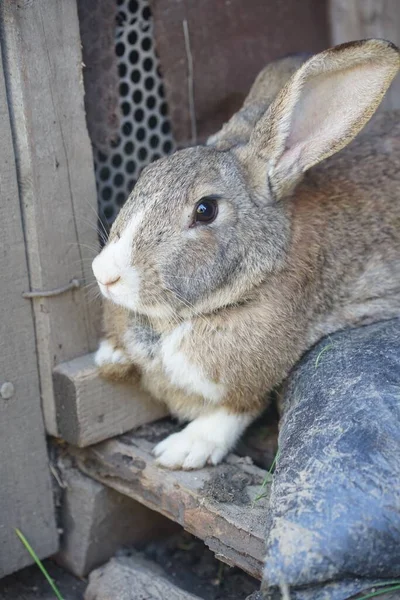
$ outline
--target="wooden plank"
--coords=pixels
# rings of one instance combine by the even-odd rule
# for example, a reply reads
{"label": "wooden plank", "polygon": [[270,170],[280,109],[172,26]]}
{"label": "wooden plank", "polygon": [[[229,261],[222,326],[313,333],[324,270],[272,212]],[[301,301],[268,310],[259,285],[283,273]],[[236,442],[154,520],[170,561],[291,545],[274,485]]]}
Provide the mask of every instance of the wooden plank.
{"label": "wooden plank", "polygon": [[60,551],[54,558],[58,563],[77,576],[84,577],[91,571],[111,558],[117,550],[125,546],[156,540],[177,531],[178,527],[168,519],[133,500],[86,476],[73,466],[67,458],[59,460],[56,467],[63,486],[61,504],[59,515],[63,530]]}
{"label": "wooden plank", "polygon": [[93,353],[62,364],[55,368],[53,375],[58,427],[61,437],[68,442],[79,447],[84,447],[120,434],[139,426],[166,416],[167,410],[165,406],[155,400],[135,385],[128,383],[120,383],[110,382],[99,377],[93,358]]}
{"label": "wooden plank", "polygon": [[[86,126],[83,102],[82,63],[78,20],[75,0],[43,0],[25,1],[3,0],[0,4],[1,29],[7,89],[18,173],[18,180],[27,246],[30,277],[29,287],[34,290],[51,290],[64,286],[74,279],[88,282],[92,280],[89,258],[95,255],[98,243],[96,231],[97,219],[97,205],[92,153]],[[99,307],[88,304],[85,291],[81,289],[48,298],[33,299],[42,397],[47,432],[58,435],[53,394],[52,372],[55,365],[94,350],[96,345]]]}
{"label": "wooden plank", "polygon": [[[372,38],[384,38],[400,46],[400,2],[396,0],[329,0],[329,11],[332,44],[338,44],[357,39]],[[397,76],[384,98],[381,110],[390,109],[400,109],[400,76]]]}
{"label": "wooden plank", "polygon": [[[194,112],[197,130],[195,138],[201,142],[214,133],[239,109],[258,73],[271,61],[290,53],[305,52],[318,52],[329,45],[329,32],[327,19],[326,0],[246,0],[230,0],[225,2],[212,0],[173,2],[169,0],[150,0],[154,23],[156,46],[161,65],[169,112],[175,138],[179,145],[186,145],[194,142],[191,124],[190,97],[193,96]],[[187,24],[185,39],[184,24],[185,20]],[[189,76],[191,65],[193,73]]]}
{"label": "wooden plank", "polygon": [[31,306],[22,296],[22,292],[29,284],[23,232],[21,219],[16,172],[2,63],[2,56],[0,51],[0,220],[1,241],[0,262],[0,303],[1,309],[0,332],[0,454],[1,458],[0,469],[0,578],[33,562],[15,534],[15,528],[20,528],[41,558],[57,551],[58,542],[56,530],[44,429],[40,404],[40,394],[33,318]]}
{"label": "wooden plank", "polygon": [[[153,444],[137,434],[129,434],[74,453],[78,466],[83,472],[175,521],[204,541],[220,560],[239,567],[254,577],[261,579],[264,554],[264,533],[267,514],[265,498],[253,503],[266,472],[234,456],[230,457],[230,465],[225,464],[192,472],[162,470],[157,466],[151,452]],[[238,482],[237,497],[235,487],[225,495],[221,481],[233,486]],[[250,479],[243,479],[243,474]]]}
{"label": "wooden plank", "polygon": [[92,573],[89,578],[89,585],[85,594],[84,600],[114,600],[118,599],[131,600],[143,599],[150,600],[201,600],[201,598],[183,590],[167,579],[163,570],[160,566],[153,562],[145,559],[137,553],[129,557],[119,557],[112,560]]}

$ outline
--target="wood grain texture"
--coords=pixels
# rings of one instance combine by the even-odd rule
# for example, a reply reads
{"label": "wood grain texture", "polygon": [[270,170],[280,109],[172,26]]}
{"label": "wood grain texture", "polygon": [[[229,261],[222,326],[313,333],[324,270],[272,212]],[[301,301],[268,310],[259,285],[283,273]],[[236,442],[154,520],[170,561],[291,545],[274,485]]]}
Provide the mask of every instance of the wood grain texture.
{"label": "wood grain texture", "polygon": [[0,223],[1,238],[0,261],[0,304],[1,308],[0,331],[0,387],[6,382],[13,384],[14,392],[9,398],[0,398],[0,578],[33,562],[15,534],[15,528],[20,528],[41,558],[56,551],[58,543],[53,506],[45,438],[40,402],[40,394],[32,307],[21,295],[29,283],[14,157],[5,85],[0,52]]}
{"label": "wood grain texture", "polygon": [[[82,64],[78,19],[75,0],[43,0],[25,1],[4,0],[0,3],[1,31],[7,88],[28,257],[30,281],[27,287],[36,290],[51,290],[65,285],[75,278],[87,283],[92,280],[89,258],[95,255],[97,248],[97,206],[92,153],[86,126],[83,101]],[[47,431],[54,435],[58,434],[56,421],[52,382],[52,370],[55,365],[95,349],[97,337],[99,307],[88,305],[85,290],[81,289],[50,298],[33,299],[42,397]]]}
{"label": "wood grain texture", "polygon": [[[258,492],[266,471],[245,463],[233,456],[229,458],[232,465],[223,464],[215,467],[189,472],[163,470],[157,466],[151,452],[153,444],[145,439],[129,434],[119,439],[111,440],[84,450],[76,451],[78,466],[83,472],[175,521],[204,541],[219,559],[229,564],[238,566],[254,577],[261,579],[264,554],[264,533],[266,517],[266,498],[251,504]],[[235,475],[229,470],[229,478],[245,473],[251,474],[254,483],[246,488],[249,499],[248,503],[220,502],[210,496],[205,490],[219,474],[223,478],[227,468],[234,469]]]}
{"label": "wood grain texture", "polygon": [[[176,141],[182,146],[192,142],[189,102],[188,74],[191,54],[193,65],[193,91],[198,140],[203,141],[211,134],[215,133],[228,118],[239,109],[257,75],[268,62],[290,53],[320,51],[329,45],[329,36],[325,0],[268,0],[247,0],[245,4],[240,0],[219,1],[211,0],[176,2],[168,0],[150,0],[154,21],[156,46],[162,70],[169,112]],[[187,23],[190,55],[185,47],[184,24],[185,19]]]}
{"label": "wood grain texture", "polygon": [[[332,44],[338,44],[353,40],[368,38],[381,38],[391,41],[400,47],[400,3],[396,0],[329,0],[329,12]],[[398,75],[392,84],[383,101],[381,110],[391,110],[400,108],[400,75]]]}
{"label": "wood grain texture", "polygon": [[93,359],[94,355],[90,354],[62,364],[55,368],[53,375],[54,383],[55,400],[57,409],[57,424],[61,437],[68,442],[79,447],[84,447],[120,434],[144,424],[164,417],[167,413],[166,407],[152,399],[149,395],[135,386],[128,383],[116,383],[100,378]]}

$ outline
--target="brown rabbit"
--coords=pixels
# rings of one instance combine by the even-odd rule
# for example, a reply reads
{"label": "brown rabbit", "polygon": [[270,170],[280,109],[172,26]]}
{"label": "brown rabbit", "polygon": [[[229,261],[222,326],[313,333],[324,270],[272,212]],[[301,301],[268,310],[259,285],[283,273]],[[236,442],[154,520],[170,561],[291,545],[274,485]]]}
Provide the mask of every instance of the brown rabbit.
{"label": "brown rabbit", "polygon": [[[210,146],[185,149],[147,166],[113,226],[107,244],[92,264],[103,295],[114,304],[107,304],[105,320],[106,337],[97,354],[97,362],[104,374],[127,377],[134,369],[144,388],[169,407],[172,414],[191,423],[156,446],[155,453],[161,466],[190,469],[218,463],[233,447],[245,428],[264,408],[267,391],[281,382],[306,350],[324,335],[342,328],[400,315],[400,114],[379,115],[370,131],[341,153],[309,171],[311,167],[345,147],[370,119],[400,67],[399,49],[383,40],[367,40],[336,46],[309,59],[292,75],[278,95],[268,88],[268,78],[261,77],[246,120],[245,108],[210,141]],[[265,88],[264,109],[258,104]]]}

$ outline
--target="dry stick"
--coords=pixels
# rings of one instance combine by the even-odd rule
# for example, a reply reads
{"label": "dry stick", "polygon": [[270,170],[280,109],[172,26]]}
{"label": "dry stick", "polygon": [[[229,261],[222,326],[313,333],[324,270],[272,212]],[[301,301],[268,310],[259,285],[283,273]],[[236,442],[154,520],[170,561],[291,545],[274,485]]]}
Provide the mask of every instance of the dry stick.
{"label": "dry stick", "polygon": [[192,143],[195,145],[197,142],[197,134],[196,119],[194,97],[194,87],[193,64],[193,57],[191,52],[189,32],[188,23],[186,19],[183,22],[183,28],[185,45],[185,49],[187,58],[188,72],[188,88],[189,108],[191,124],[191,131]]}

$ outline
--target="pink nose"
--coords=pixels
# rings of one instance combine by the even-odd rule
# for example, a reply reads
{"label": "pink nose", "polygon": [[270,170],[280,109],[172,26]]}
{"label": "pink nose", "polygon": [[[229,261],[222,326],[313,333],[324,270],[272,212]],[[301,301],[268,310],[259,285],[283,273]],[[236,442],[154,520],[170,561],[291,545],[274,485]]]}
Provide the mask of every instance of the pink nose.
{"label": "pink nose", "polygon": [[117,283],[121,278],[120,276],[119,276],[115,278],[106,282],[102,282],[99,280],[98,279],[99,283],[100,283],[106,287],[109,287]]}

